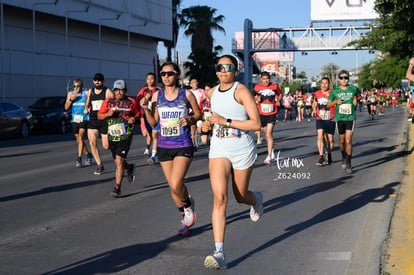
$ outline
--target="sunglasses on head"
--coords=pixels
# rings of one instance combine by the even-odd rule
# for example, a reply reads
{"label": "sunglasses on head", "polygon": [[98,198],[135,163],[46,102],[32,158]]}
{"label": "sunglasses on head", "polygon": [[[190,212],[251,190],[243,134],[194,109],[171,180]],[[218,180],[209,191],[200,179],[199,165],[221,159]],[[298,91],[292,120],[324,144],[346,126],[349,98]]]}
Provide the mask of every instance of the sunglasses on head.
{"label": "sunglasses on head", "polygon": [[235,70],[235,66],[232,64],[218,64],[215,68],[216,72],[222,72],[224,68],[225,73],[226,72],[234,72]]}
{"label": "sunglasses on head", "polygon": [[342,80],[346,79],[346,80],[350,78],[347,76],[341,76],[338,78]]}
{"label": "sunglasses on head", "polygon": [[162,77],[168,76],[166,77],[174,76],[178,73],[177,72],[173,70],[174,71],[161,71],[160,74]]}
{"label": "sunglasses on head", "polygon": [[82,86],[80,85],[73,85],[74,88],[78,88]]}

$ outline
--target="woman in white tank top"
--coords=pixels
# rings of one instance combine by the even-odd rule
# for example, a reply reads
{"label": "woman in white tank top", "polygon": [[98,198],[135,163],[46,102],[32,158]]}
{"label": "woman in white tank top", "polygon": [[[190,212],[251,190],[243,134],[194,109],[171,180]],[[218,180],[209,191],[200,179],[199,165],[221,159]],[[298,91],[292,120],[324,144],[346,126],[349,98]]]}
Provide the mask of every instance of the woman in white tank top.
{"label": "woman in white tank top", "polygon": [[237,61],[232,55],[225,55],[219,58],[216,68],[217,76],[220,82],[218,86],[208,91],[207,95],[211,101],[211,109],[213,114],[210,119],[203,122],[202,127],[202,139],[205,144],[207,140],[207,133],[211,126],[213,130],[209,155],[209,170],[212,189],[214,196],[214,204],[212,214],[212,221],[215,246],[215,252],[205,258],[204,265],[208,268],[223,269],[227,267],[224,254],[224,239],[226,223],[226,210],[228,198],[228,182],[231,174],[234,174],[232,187],[237,201],[251,206],[250,216],[252,221],[258,221],[263,213],[262,194],[258,192],[252,192],[248,190],[250,178],[257,155],[256,145],[249,131],[255,131],[260,130],[260,118],[254,98],[246,86],[234,81],[237,70]]}

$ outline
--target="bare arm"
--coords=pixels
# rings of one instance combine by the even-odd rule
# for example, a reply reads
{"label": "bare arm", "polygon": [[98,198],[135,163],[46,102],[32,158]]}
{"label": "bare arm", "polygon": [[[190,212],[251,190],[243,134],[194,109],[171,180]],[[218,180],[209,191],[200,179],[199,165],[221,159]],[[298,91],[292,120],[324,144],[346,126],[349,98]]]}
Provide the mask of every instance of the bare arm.
{"label": "bare arm", "polygon": [[72,96],[72,92],[68,92],[67,95],[66,101],[64,107],[65,110],[67,110],[71,107],[72,103],[73,99],[74,101],[74,96]]}
{"label": "bare arm", "polygon": [[150,96],[149,94],[143,97],[140,101],[140,105],[143,111],[148,122],[153,128],[157,125],[159,118],[158,108],[157,108],[156,104],[158,96],[158,92],[157,92],[152,95],[152,99],[151,101],[152,105],[152,109],[151,110],[148,108],[148,104],[150,100]]}
{"label": "bare arm", "polygon": [[414,81],[414,75],[412,71],[414,64],[414,57],[410,59],[408,68],[406,74],[406,78],[410,81]]}
{"label": "bare arm", "polygon": [[85,106],[84,113],[89,113],[90,110],[89,105],[90,107],[90,97],[91,89],[90,89],[86,91],[86,101]]}
{"label": "bare arm", "polygon": [[[252,131],[257,131],[261,128],[259,113],[254,99],[247,87],[242,84],[239,84],[235,92],[235,97],[238,102],[244,106],[249,117],[249,120],[240,121],[232,120],[230,127],[237,128],[241,130]],[[214,113],[210,119],[211,123],[215,123],[223,125],[226,125],[228,119]]]}

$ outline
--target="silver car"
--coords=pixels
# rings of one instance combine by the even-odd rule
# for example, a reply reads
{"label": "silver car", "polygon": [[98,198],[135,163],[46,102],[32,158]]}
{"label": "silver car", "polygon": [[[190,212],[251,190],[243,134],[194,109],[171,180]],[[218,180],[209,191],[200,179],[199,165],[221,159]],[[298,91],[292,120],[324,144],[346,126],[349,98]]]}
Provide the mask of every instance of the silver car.
{"label": "silver car", "polygon": [[17,135],[24,138],[28,136],[33,126],[33,121],[31,112],[30,112],[21,106],[12,102],[4,101],[0,101],[0,137],[7,135]]}

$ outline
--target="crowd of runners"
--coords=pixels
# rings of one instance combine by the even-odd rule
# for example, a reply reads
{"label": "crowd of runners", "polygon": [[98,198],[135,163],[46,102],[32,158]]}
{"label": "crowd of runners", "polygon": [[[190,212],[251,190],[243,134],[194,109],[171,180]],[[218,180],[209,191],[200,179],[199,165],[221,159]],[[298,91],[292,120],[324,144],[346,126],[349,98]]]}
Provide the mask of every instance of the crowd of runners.
{"label": "crowd of runners", "polygon": [[[392,89],[373,89],[361,93],[357,87],[349,84],[349,71],[339,70],[337,81],[339,85],[331,89],[331,80],[326,77],[322,78],[319,90],[314,93],[297,91],[293,95],[282,91],[276,83],[272,83],[268,72],[261,72],[261,83],[257,84],[252,92],[245,86],[235,80],[238,70],[238,61],[232,55],[222,55],[215,66],[218,84],[206,84],[203,90],[195,77],[190,80],[190,87],[186,89],[179,87],[180,69],[177,64],[170,62],[164,63],[160,68],[162,88],[157,86],[156,74],[151,72],[146,75],[146,85],[136,93],[128,91],[126,82],[122,79],[116,80],[110,88],[104,85],[104,75],[100,73],[94,74],[93,88],[85,90],[81,79],[73,80],[73,88],[67,94],[65,109],[72,108],[73,132],[77,142],[77,154],[76,167],[96,165],[95,176],[105,172],[98,146],[98,140],[100,135],[103,149],[111,151],[115,167],[115,184],[110,194],[115,198],[121,197],[122,180],[125,176],[129,183],[135,182],[135,164],[126,162],[132,142],[135,124],[139,124],[146,143],[143,154],[147,157],[147,164],[152,165],[158,160],[169,187],[172,200],[180,213],[180,223],[177,234],[186,235],[196,219],[195,204],[196,194],[192,194],[183,182],[197,148],[203,144],[209,148],[209,171],[211,187],[213,192],[212,220],[214,240],[214,252],[206,257],[204,264],[207,268],[223,269],[227,267],[224,250],[224,239],[226,224],[226,209],[228,201],[228,181],[232,180],[233,193],[237,202],[250,206],[250,219],[255,223],[263,215],[263,194],[249,190],[249,182],[257,157],[257,145],[262,143],[262,130],[266,141],[267,153],[263,163],[270,165],[275,161],[273,130],[280,117],[284,122],[293,121],[293,113],[298,123],[316,121],[316,150],[319,154],[316,166],[332,165],[335,131],[339,136],[339,147],[342,159],[341,167],[348,173],[352,173],[352,140],[357,112],[367,108],[370,120],[377,115],[382,116],[389,105],[394,111],[401,96],[400,92]],[[409,91],[408,105],[414,107]],[[89,146],[83,141],[86,134],[88,138]],[[83,154],[87,160],[82,161]]]}

